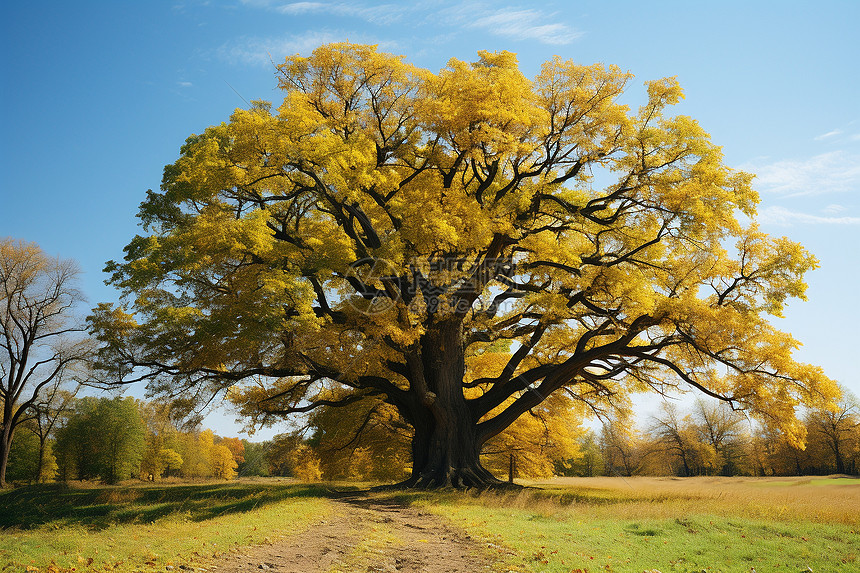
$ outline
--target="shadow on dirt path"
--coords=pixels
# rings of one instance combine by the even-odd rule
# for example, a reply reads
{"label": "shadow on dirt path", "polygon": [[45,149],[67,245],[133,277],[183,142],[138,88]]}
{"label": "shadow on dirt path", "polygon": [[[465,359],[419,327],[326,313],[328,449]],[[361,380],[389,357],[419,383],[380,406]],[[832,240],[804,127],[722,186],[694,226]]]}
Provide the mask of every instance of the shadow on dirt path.
{"label": "shadow on dirt path", "polygon": [[447,523],[440,517],[388,498],[378,498],[362,492],[332,497],[333,513],[327,519],[312,526],[305,531],[262,546],[247,548],[206,565],[206,570],[221,573],[232,573],[268,570],[274,573],[396,573],[470,573],[491,571],[494,562],[485,544]]}

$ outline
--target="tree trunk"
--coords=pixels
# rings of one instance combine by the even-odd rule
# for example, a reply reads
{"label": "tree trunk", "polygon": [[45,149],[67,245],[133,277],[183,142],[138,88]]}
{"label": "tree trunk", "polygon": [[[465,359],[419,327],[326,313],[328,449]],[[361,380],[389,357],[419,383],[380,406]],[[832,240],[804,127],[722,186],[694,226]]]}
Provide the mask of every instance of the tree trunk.
{"label": "tree trunk", "polygon": [[42,474],[44,466],[45,455],[45,451],[47,436],[45,435],[40,435],[39,438],[40,442],[37,465],[34,478],[35,483],[42,483]]}
{"label": "tree trunk", "polygon": [[455,319],[436,324],[427,330],[421,341],[422,368],[427,392],[423,400],[424,405],[414,418],[413,423],[415,431],[412,444],[413,463],[412,476],[400,485],[405,487],[428,488],[452,487],[457,488],[486,488],[504,484],[481,465],[479,457],[481,447],[474,417],[465,398],[462,385],[465,373],[465,362],[461,323]]}
{"label": "tree trunk", "polygon": [[6,478],[6,473],[12,440],[12,429],[11,424],[4,424],[0,433],[0,489],[7,487]]}
{"label": "tree trunk", "polygon": [[412,475],[402,486],[431,489],[445,487],[464,488],[482,488],[495,486],[503,483],[482,466],[479,458],[480,446],[474,435],[474,427],[459,420],[449,420],[441,424],[433,423],[416,427],[412,445],[413,459]]}
{"label": "tree trunk", "polygon": [[683,465],[683,473],[684,471],[683,477],[687,477],[691,476],[690,466],[687,461],[687,458],[684,451],[681,447],[681,457]]}
{"label": "tree trunk", "polygon": [[845,466],[844,459],[840,450],[839,445],[839,441],[838,436],[833,440],[833,448],[835,456],[836,468],[836,474],[845,474]]}

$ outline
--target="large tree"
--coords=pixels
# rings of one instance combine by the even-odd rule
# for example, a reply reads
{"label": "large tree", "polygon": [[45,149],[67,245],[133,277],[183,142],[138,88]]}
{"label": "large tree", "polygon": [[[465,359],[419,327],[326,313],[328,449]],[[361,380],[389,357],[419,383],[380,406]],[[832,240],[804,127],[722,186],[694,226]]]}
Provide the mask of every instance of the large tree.
{"label": "large tree", "polygon": [[76,307],[83,297],[77,287],[78,271],[75,262],[47,256],[36,244],[4,238],[0,240],[0,487],[5,487],[7,460],[16,428],[27,421],[39,417],[44,401],[57,392],[72,367],[85,363],[92,346],[79,335],[84,327],[76,318]]}
{"label": "large tree", "polygon": [[[412,430],[412,486],[480,486],[498,482],[478,459],[483,445],[525,414],[576,402],[599,407],[630,392],[691,387],[776,420],[794,436],[802,430],[792,412],[796,404],[832,396],[834,388],[819,369],[795,362],[790,354],[798,343],[766,322],[766,314],[779,315],[787,298],[804,296],[803,274],[817,263],[801,246],[738,222],[754,217],[757,200],[749,175],[724,166],[719,149],[694,119],[667,113],[683,94],[674,78],[648,82],[643,105],[634,111],[618,101],[631,76],[616,68],[552,59],[532,81],[520,73],[515,54],[480,52],[476,63],[453,60],[436,75],[368,45],[337,44],[319,47],[310,57],[291,57],[278,67],[284,102],[276,108],[262,101],[187,139],[176,162],[166,167],[160,192],[149,192],[139,214],[146,233],[129,242],[124,263],[109,262],[110,281],[128,296],[129,307],[98,306],[90,321],[104,344],[103,363],[128,380],[147,378],[153,391],[207,398],[232,386],[233,398],[261,420],[364,401],[388,403]],[[473,375],[467,372],[466,357],[506,349],[506,358]]]}

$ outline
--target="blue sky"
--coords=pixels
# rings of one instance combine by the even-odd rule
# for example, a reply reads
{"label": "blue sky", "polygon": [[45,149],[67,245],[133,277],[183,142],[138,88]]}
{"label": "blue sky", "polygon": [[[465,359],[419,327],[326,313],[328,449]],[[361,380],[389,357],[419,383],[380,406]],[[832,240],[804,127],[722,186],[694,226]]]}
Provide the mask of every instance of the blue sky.
{"label": "blue sky", "polygon": [[[122,258],[122,248],[137,231],[135,213],[148,188],[158,188],[163,166],[174,161],[185,138],[225,119],[247,99],[278,100],[273,64],[332,40],[379,44],[382,50],[405,55],[413,63],[437,71],[452,57],[473,61],[479,49],[515,51],[527,76],[536,75],[541,62],[556,55],[579,62],[615,64],[637,76],[628,89],[630,104],[638,104],[644,80],[676,75],[687,93],[677,112],[695,117],[723,148],[727,164],[757,173],[756,186],[762,197],[759,220],[766,231],[800,241],[821,259],[821,268],[809,275],[809,301],[790,304],[786,319],[774,321],[804,343],[799,358],[823,366],[828,374],[860,395],[860,379],[856,365],[860,314],[855,298],[860,277],[860,55],[860,3],[854,0],[806,2],[780,1],[548,1],[288,2],[270,0],[105,2],[81,1],[6,2],[0,18],[0,114],[0,235],[35,241],[49,253],[79,260],[84,272],[83,286],[91,303],[116,299],[101,273],[105,260]],[[223,435],[232,432],[225,420],[210,418]]]}

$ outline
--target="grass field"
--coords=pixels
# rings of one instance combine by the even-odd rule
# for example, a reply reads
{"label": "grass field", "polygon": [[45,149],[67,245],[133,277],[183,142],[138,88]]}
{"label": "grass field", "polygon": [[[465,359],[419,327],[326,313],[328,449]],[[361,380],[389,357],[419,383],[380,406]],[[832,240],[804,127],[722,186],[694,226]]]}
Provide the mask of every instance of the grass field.
{"label": "grass field", "polygon": [[[419,506],[449,519],[498,552],[506,571],[561,573],[606,571],[639,573],[655,570],[665,573],[779,571],[860,572],[860,479],[834,478],[690,478],[567,478],[526,484],[536,487],[512,494],[437,492],[372,494]],[[0,492],[0,523],[4,541],[0,549],[0,571],[35,570],[52,572],[77,570],[164,571],[167,565],[194,564],[237,546],[255,544],[304,529],[333,511],[328,488],[287,482],[258,480],[199,484],[68,487],[54,484]]]}
{"label": "grass field", "polygon": [[75,570],[164,571],[165,567],[196,562],[225,552],[236,546],[258,544],[287,531],[296,532],[328,514],[330,507],[324,490],[315,486],[261,481],[156,486],[134,485],[125,487],[48,485],[27,487],[0,493],[0,525],[3,542],[0,548],[0,571],[34,570],[54,572]]}
{"label": "grass field", "polygon": [[543,489],[511,495],[484,494],[477,496],[432,497],[415,500],[478,534],[504,551],[509,548],[516,554],[509,559],[510,570],[555,573],[612,571],[638,573],[655,570],[665,573],[779,571],[860,572],[860,479],[625,478],[568,478],[533,484]]}

